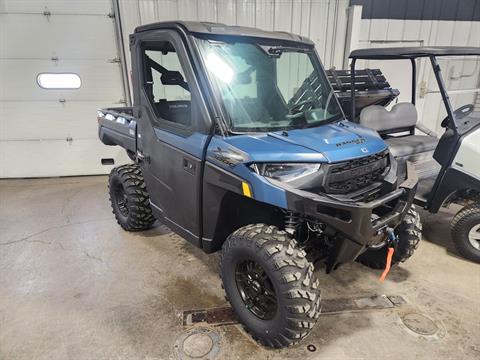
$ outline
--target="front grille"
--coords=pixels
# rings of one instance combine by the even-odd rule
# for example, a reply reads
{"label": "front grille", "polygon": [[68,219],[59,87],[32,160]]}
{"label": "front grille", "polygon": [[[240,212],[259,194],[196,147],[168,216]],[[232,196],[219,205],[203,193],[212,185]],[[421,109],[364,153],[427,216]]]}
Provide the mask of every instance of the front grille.
{"label": "front grille", "polygon": [[339,194],[347,194],[366,187],[382,179],[387,169],[389,160],[389,155],[387,149],[385,151],[358,159],[328,165],[324,186],[326,193]]}

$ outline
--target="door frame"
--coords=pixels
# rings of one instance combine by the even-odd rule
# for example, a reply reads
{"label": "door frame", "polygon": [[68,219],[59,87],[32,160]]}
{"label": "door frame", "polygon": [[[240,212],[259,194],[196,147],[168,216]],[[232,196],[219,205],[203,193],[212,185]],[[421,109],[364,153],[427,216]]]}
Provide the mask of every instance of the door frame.
{"label": "door frame", "polygon": [[[213,133],[212,118],[208,107],[199,85],[199,80],[193,66],[197,65],[194,61],[185,40],[178,31],[170,29],[160,29],[152,31],[136,33],[130,36],[130,45],[132,60],[132,82],[138,91],[134,92],[134,116],[139,120],[138,124],[143,127],[147,126],[151,128],[156,141],[161,141],[162,145],[179,152],[183,156],[195,158],[199,164],[196,177],[196,186],[197,190],[194,198],[188,206],[194,206],[196,215],[196,231],[192,231],[168,218],[159,206],[150,201],[155,215],[177,233],[201,248],[202,226],[203,222],[202,209],[203,174],[207,148]],[[190,129],[184,126],[160,119],[153,109],[144,87],[144,61],[143,57],[145,44],[153,44],[168,41],[174,46],[186,80],[189,85],[191,96],[192,125]],[[143,154],[144,142],[140,131],[137,137],[137,151]],[[148,125],[140,124],[149,117],[156,120]],[[195,141],[189,142],[187,138]]]}

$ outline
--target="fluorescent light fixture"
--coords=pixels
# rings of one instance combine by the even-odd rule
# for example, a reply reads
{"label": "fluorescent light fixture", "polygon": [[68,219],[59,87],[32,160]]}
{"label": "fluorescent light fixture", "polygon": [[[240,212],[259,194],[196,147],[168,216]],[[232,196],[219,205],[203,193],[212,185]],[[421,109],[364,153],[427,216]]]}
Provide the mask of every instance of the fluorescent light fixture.
{"label": "fluorescent light fixture", "polygon": [[206,61],[206,65],[209,71],[215,75],[218,79],[225,83],[230,83],[234,76],[234,72],[231,67],[222,60],[219,56],[214,53],[210,53],[207,57]]}
{"label": "fluorescent light fixture", "polygon": [[44,89],[76,89],[80,88],[81,84],[81,79],[77,74],[73,73],[42,73],[37,76],[37,82],[40,87]]}

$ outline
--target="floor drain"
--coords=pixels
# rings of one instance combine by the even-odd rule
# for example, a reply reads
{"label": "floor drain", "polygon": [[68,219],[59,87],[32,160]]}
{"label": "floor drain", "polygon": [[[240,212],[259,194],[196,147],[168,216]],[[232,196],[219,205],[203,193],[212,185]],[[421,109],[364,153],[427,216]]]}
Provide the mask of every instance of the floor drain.
{"label": "floor drain", "polygon": [[175,342],[175,351],[179,359],[185,360],[198,359],[213,359],[218,353],[220,348],[219,347],[220,337],[218,333],[206,328],[195,328],[181,335]]}
{"label": "floor drain", "polygon": [[439,329],[438,328],[434,321],[423,315],[416,313],[411,313],[404,315],[401,319],[403,323],[407,328],[416,333],[421,335],[428,336],[435,335]]}
{"label": "floor drain", "polygon": [[[353,312],[369,310],[377,310],[388,309],[405,305],[407,301],[400,296],[375,295],[367,297],[357,297],[345,299],[326,299],[322,301],[322,308],[321,315],[329,315],[347,312]],[[190,326],[196,324],[203,323],[209,326],[230,325],[238,323],[237,318],[230,307],[215,307],[217,308],[194,310],[188,310],[183,312],[183,326]]]}

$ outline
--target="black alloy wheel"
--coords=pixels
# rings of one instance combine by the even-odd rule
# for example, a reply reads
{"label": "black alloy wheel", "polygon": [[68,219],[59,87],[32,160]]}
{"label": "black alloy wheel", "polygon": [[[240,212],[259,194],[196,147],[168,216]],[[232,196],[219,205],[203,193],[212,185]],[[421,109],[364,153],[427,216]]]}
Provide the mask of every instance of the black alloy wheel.
{"label": "black alloy wheel", "polygon": [[128,206],[128,199],[127,195],[123,186],[120,182],[115,182],[113,185],[113,194],[114,200],[117,206],[119,211],[124,217],[128,217],[129,213]]}
{"label": "black alloy wheel", "polygon": [[289,346],[298,342],[307,336],[319,318],[321,307],[321,293],[319,287],[319,281],[315,273],[313,264],[308,260],[305,252],[289,234],[272,225],[264,224],[250,224],[236,230],[224,241],[220,263],[220,274],[227,298],[239,321],[255,340],[268,347],[279,348]]}
{"label": "black alloy wheel", "polygon": [[246,260],[238,263],[236,267],[235,277],[238,290],[246,308],[259,318],[263,320],[269,320],[273,318],[277,311],[277,299],[272,282],[263,268],[256,262],[252,260]]}

